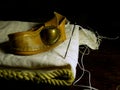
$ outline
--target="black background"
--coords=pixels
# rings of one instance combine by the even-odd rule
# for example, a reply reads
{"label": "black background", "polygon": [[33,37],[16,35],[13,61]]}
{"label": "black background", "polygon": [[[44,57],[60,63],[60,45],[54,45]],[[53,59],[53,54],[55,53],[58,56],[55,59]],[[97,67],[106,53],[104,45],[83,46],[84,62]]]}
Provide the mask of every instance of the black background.
{"label": "black background", "polygon": [[115,1],[104,1],[98,0],[94,1],[88,0],[90,1],[84,0],[71,0],[67,1],[63,0],[44,0],[34,1],[30,0],[20,1],[18,0],[14,1],[8,0],[10,1],[5,1],[1,3],[0,4],[0,19],[3,20],[18,20],[33,21],[31,20],[37,21],[41,19],[39,18],[45,18],[43,19],[50,18],[50,16],[52,16],[54,11],[56,11],[66,16],[70,21],[74,23],[75,22],[78,24],[87,28],[91,28],[99,33],[103,35],[114,37],[119,35],[120,22],[119,9],[119,3],[114,0]]}

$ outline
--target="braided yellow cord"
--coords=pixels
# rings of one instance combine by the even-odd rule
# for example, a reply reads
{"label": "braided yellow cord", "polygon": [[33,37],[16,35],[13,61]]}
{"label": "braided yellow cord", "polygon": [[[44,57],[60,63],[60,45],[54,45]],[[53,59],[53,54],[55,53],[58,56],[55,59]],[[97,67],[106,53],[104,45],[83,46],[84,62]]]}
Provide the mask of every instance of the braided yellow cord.
{"label": "braided yellow cord", "polygon": [[19,71],[10,69],[0,69],[0,77],[3,78],[9,79],[22,80],[22,79],[25,80],[36,81],[38,83],[44,83],[52,85],[67,85],[67,86],[71,85],[74,80],[73,74],[71,70],[69,69],[57,69],[53,71],[49,72],[32,71],[21,71],[23,70]]}

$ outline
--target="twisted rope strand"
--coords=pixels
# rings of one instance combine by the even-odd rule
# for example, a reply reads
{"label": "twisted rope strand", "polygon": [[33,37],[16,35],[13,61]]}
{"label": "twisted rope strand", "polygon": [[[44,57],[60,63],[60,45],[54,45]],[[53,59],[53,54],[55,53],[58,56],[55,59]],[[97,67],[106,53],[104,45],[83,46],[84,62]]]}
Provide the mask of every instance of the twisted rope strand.
{"label": "twisted rope strand", "polygon": [[24,80],[22,79],[29,81],[27,80],[36,81],[38,83],[44,83],[52,85],[60,85],[58,86],[63,85],[71,85],[74,80],[73,74],[71,70],[67,69],[61,69],[55,70],[51,72],[44,73],[38,72],[24,71],[15,71],[7,69],[2,70],[1,68],[0,73],[0,77],[2,78],[11,79],[20,80]]}

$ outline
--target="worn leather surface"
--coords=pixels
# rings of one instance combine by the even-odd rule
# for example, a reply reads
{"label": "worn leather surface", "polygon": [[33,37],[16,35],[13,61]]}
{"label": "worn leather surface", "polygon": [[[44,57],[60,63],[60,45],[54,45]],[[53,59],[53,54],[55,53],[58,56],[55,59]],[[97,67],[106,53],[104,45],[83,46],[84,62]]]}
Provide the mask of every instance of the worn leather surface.
{"label": "worn leather surface", "polygon": [[[32,30],[28,30],[23,32],[12,33],[7,36],[9,36],[9,40],[11,48],[11,51],[15,54],[25,55],[29,55],[39,53],[50,50],[51,49],[57,46],[61,43],[66,39],[65,28],[66,21],[66,17],[65,17],[58,13],[54,12],[55,16],[51,19],[48,21],[44,23],[43,22],[41,26],[40,24],[38,28],[37,26],[37,29],[33,27],[33,28],[30,29]],[[41,37],[40,34],[45,27],[49,27],[47,26],[53,26],[59,30],[60,36],[58,39],[58,41],[51,45],[46,45],[43,41],[42,39],[45,39]]]}

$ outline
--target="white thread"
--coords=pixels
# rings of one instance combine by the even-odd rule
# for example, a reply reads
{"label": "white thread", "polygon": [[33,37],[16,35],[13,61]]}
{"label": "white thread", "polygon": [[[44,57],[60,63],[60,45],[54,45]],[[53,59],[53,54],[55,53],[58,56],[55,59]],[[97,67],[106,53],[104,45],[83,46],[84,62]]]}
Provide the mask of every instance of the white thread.
{"label": "white thread", "polygon": [[[86,52],[86,50],[90,50],[89,49],[86,45],[86,47],[83,53],[82,52],[81,61],[81,66],[79,62],[78,63],[79,68],[83,71],[81,75],[73,84],[73,86],[77,86],[87,88],[89,88],[85,90],[87,90],[89,89],[90,90],[99,90],[97,89],[93,87],[92,88],[91,81],[91,75],[90,71],[86,70],[83,63],[83,58]],[[77,85],[76,83],[81,80],[84,75],[85,72],[88,72],[89,76],[89,86],[83,85]]]}
{"label": "white thread", "polygon": [[100,44],[102,40],[102,39],[115,40],[119,38],[119,36],[113,37],[115,38],[111,37],[108,37],[99,35],[98,32],[95,32],[97,36],[97,41],[99,46]]}
{"label": "white thread", "polygon": [[[81,54],[83,55],[81,56],[81,65],[80,65],[80,63],[78,62],[78,65],[79,67],[83,71],[80,77],[73,83],[73,86],[79,86],[79,87],[83,87],[88,89],[84,89],[84,90],[99,90],[97,88],[92,87],[92,85],[91,85],[91,73],[90,73],[91,72],[85,69],[84,64],[83,64],[83,57],[84,57],[84,55],[88,55],[90,53],[90,49],[86,46],[85,50],[84,51],[80,51]],[[78,85],[76,83],[81,80],[84,75],[85,72],[87,72],[89,74],[89,86],[86,86],[86,85]],[[105,37],[105,36],[101,36],[96,32],[96,36],[97,36],[97,42],[99,47],[102,40],[102,39],[114,40],[119,38],[119,36],[116,37],[115,38]],[[80,26],[81,29],[83,29],[83,27]],[[86,50],[88,50],[87,54],[86,54]],[[116,88],[116,90],[118,90],[119,87]],[[78,48],[80,49],[80,48],[83,49],[83,47]],[[82,65],[82,66],[81,66]]]}
{"label": "white thread", "polygon": [[[87,49],[87,54],[85,51],[85,54],[84,51],[81,51],[80,49],[84,49],[85,45],[84,46],[80,45],[79,50],[80,53],[83,54],[83,52],[85,56],[86,55],[89,55],[90,51],[90,49]],[[88,48],[87,45],[86,47]]]}

